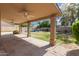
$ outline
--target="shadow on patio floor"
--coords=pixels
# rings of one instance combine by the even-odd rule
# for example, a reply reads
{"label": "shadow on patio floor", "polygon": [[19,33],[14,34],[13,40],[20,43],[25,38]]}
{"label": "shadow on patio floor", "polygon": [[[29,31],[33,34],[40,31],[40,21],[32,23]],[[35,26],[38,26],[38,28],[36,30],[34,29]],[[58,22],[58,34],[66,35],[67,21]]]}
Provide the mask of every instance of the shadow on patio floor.
{"label": "shadow on patio floor", "polygon": [[[32,44],[24,40],[23,39],[13,35],[2,35],[0,39],[0,40],[2,44],[1,45],[6,53],[8,53],[8,56],[41,56],[43,55],[47,52],[46,49],[47,48],[51,46],[47,45],[43,47],[39,47]],[[28,39],[28,38],[27,37],[27,39]]]}

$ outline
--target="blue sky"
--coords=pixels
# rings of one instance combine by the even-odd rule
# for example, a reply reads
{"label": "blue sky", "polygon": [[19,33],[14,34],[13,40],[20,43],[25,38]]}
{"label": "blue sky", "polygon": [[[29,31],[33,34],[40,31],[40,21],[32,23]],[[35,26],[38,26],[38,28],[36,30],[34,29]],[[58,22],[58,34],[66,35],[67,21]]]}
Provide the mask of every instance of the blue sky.
{"label": "blue sky", "polygon": [[32,22],[32,26],[34,26],[38,24],[38,22]]}
{"label": "blue sky", "polygon": [[60,5],[61,7],[62,3],[57,3],[59,7]]}

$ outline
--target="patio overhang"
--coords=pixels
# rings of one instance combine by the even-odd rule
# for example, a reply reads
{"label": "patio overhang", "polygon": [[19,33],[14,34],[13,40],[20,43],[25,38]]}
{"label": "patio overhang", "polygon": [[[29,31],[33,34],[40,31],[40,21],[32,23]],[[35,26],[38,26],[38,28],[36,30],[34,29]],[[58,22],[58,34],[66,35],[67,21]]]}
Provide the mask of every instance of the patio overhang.
{"label": "patio overhang", "polygon": [[[12,22],[13,21],[15,23],[19,24],[25,22],[34,21],[39,20],[43,18],[46,18],[52,15],[58,16],[62,14],[61,13],[58,7],[55,3],[44,3],[46,4],[42,3],[40,3],[36,4],[38,3],[32,4],[34,3],[30,4],[32,3],[27,3],[25,4],[0,4],[1,14],[1,20],[6,20],[4,21]],[[24,11],[27,15],[24,16]]]}
{"label": "patio overhang", "polygon": [[[55,17],[57,16],[61,16],[61,12],[57,5],[58,4],[52,3],[27,3],[21,4],[23,3],[18,3],[14,4],[16,3],[12,4],[8,3],[7,4],[3,3],[4,4],[0,4],[0,20],[3,20],[7,22],[12,22],[17,24],[21,24],[25,22],[27,22],[27,23],[39,20],[50,17],[51,23],[51,27],[50,34],[51,32],[50,39],[50,44],[53,45],[54,45],[55,41]],[[29,27],[28,29],[28,38],[29,36]]]}

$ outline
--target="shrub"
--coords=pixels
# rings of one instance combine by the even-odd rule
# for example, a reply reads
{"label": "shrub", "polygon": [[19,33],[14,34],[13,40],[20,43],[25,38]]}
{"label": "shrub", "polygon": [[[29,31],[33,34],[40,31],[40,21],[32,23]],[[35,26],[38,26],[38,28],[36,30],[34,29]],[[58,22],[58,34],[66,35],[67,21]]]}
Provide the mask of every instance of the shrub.
{"label": "shrub", "polygon": [[19,34],[19,31],[18,30],[14,30],[13,33],[14,34]]}
{"label": "shrub", "polygon": [[73,32],[75,39],[76,37],[76,43],[78,43],[79,45],[79,20],[75,21],[72,25],[72,34]]}

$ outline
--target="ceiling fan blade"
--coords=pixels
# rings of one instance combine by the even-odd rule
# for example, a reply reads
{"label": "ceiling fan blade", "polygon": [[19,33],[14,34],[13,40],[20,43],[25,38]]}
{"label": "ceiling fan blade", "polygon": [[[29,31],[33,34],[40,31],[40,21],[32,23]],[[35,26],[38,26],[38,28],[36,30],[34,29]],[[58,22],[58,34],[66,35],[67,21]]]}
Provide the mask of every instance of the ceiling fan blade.
{"label": "ceiling fan blade", "polygon": [[32,15],[28,15],[26,18],[28,19],[36,17]]}

